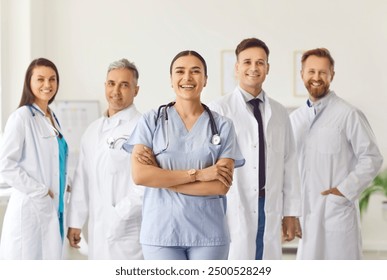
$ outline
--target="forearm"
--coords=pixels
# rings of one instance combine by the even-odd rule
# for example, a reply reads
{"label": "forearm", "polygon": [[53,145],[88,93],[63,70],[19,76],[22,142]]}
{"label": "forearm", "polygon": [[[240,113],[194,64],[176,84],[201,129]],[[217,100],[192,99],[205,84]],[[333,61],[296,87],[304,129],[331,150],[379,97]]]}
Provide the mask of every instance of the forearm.
{"label": "forearm", "polygon": [[177,186],[169,188],[171,190],[180,193],[190,195],[198,196],[217,195],[225,195],[228,191],[230,188],[225,186],[224,184],[217,180],[206,182],[202,182],[196,181],[196,182]]}
{"label": "forearm", "polygon": [[132,155],[132,177],[135,184],[149,187],[162,188],[168,188],[174,186],[186,184],[191,182],[192,180],[191,176],[188,174],[187,170],[170,170],[162,169],[158,167],[151,165],[143,165],[137,162],[137,161]]}
{"label": "forearm", "polygon": [[232,181],[234,162],[232,159],[224,158],[219,159],[216,164],[201,170],[193,170],[195,174],[191,174],[186,170],[167,170],[159,168],[151,150],[149,148],[142,145],[136,145],[132,152],[132,166],[133,180],[135,183],[150,187],[169,188],[174,191],[186,194],[195,195],[222,195],[226,193],[231,185]]}

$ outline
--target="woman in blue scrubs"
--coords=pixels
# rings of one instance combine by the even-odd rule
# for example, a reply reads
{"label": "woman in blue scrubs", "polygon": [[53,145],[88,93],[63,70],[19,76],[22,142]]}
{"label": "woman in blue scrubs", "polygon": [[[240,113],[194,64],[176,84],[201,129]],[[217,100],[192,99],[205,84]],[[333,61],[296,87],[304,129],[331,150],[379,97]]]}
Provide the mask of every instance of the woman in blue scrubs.
{"label": "woman in blue scrubs", "polygon": [[210,110],[200,101],[201,93],[207,82],[207,65],[201,55],[194,51],[183,51],[176,55],[170,65],[171,84],[176,94],[176,100],[168,105],[144,114],[128,142],[124,145],[124,149],[132,153],[132,172],[134,183],[147,187],[144,194],[143,217],[140,239],[145,259],[164,259],[168,260],[187,259],[227,259],[230,241],[226,216],[226,194],[232,184],[233,168],[243,166],[244,161],[236,141],[236,137],[232,121]]}

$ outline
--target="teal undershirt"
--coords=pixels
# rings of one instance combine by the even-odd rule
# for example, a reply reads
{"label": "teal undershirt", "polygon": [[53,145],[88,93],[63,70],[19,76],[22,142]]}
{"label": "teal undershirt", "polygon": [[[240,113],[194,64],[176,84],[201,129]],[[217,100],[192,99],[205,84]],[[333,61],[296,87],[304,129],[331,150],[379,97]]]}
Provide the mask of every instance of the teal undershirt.
{"label": "teal undershirt", "polygon": [[64,235],[64,223],[63,219],[64,207],[64,196],[66,180],[66,176],[67,170],[66,170],[68,150],[68,146],[63,136],[61,135],[57,137],[59,150],[59,172],[60,170],[59,185],[60,189],[59,194],[59,204],[58,213],[60,229],[60,233],[63,241]]}

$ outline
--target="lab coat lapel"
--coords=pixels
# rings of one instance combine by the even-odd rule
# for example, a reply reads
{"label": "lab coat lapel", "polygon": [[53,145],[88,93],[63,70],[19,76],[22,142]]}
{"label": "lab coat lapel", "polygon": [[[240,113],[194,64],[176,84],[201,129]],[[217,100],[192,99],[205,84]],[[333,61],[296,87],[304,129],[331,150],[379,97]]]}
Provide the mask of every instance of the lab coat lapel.
{"label": "lab coat lapel", "polygon": [[272,115],[272,109],[271,111],[270,101],[266,93],[264,92],[263,91],[264,96],[264,100],[265,104],[264,109],[264,116],[265,128],[265,135],[267,135],[267,133],[268,125]]}

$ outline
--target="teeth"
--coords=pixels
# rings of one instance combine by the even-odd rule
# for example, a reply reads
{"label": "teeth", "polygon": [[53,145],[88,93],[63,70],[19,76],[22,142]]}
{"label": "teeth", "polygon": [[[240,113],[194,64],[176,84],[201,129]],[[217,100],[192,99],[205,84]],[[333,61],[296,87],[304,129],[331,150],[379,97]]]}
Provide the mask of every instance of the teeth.
{"label": "teeth", "polygon": [[311,85],[315,87],[318,87],[322,85],[322,83],[316,82],[312,82]]}
{"label": "teeth", "polygon": [[182,88],[194,88],[194,86],[192,85],[181,85]]}

